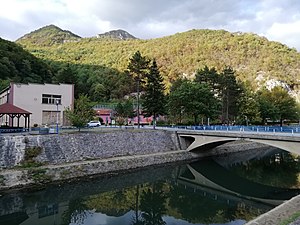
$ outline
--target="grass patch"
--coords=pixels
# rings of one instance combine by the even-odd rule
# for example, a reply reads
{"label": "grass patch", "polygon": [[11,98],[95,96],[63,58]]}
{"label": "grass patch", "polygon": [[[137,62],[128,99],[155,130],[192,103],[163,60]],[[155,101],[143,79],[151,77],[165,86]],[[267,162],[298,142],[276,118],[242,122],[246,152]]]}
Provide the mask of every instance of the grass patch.
{"label": "grass patch", "polygon": [[21,167],[25,168],[38,167],[44,164],[36,161],[36,157],[41,154],[42,150],[43,149],[39,146],[35,146],[33,147],[29,147],[25,149],[24,159],[23,159],[21,163]]}
{"label": "grass patch", "polygon": [[29,171],[28,169],[28,174],[29,178],[30,178],[36,183],[46,183],[51,182],[52,178],[51,176],[46,174],[47,169],[30,169]]}
{"label": "grass patch", "polygon": [[42,148],[40,146],[36,146],[34,147],[26,148],[25,151],[24,160],[27,161],[33,160],[35,158],[42,152]]}
{"label": "grass patch", "polygon": [[298,218],[300,217],[300,211],[299,211],[295,213],[287,219],[283,220],[280,224],[281,225],[287,225],[293,222]]}
{"label": "grass patch", "polygon": [[5,177],[2,175],[0,175],[0,185],[5,185]]}

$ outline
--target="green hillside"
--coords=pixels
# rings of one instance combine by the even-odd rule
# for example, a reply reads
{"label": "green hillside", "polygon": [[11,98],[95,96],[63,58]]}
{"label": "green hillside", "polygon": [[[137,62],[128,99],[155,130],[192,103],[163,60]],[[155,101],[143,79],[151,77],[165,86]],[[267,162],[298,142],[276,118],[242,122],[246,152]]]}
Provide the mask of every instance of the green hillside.
{"label": "green hillside", "polygon": [[52,82],[52,69],[41,59],[37,58],[25,50],[15,43],[8,41],[4,40],[0,38],[0,90],[6,87],[11,81],[18,82],[24,82],[22,83],[30,82],[41,83],[48,82]]}
{"label": "green hillside", "polygon": [[30,33],[25,35],[17,40],[17,42],[22,42],[23,40],[28,41],[29,41],[33,44],[42,45],[47,46],[55,44],[61,44],[67,42],[78,41],[82,38],[81,37],[69,31],[60,29],[60,28],[54,25],[50,25],[43,27]]}
{"label": "green hillside", "polygon": [[50,34],[47,39],[41,42],[39,35],[29,37],[25,36],[16,42],[39,58],[54,61],[82,65],[98,65],[122,71],[126,69],[128,64],[129,58],[138,50],[144,55],[150,58],[155,58],[168,87],[175,80],[182,75],[192,76],[197,69],[201,69],[206,65],[209,67],[214,67],[220,71],[226,66],[231,66],[236,72],[237,77],[242,80],[249,80],[255,86],[254,80],[259,77],[267,80],[273,78],[288,83],[292,88],[299,86],[300,80],[300,54],[296,50],[277,42],[269,41],[265,38],[251,33],[232,33],[222,30],[193,30],[183,33],[178,33],[174,35],[161,38],[146,40],[119,40],[108,38],[83,38],[75,42],[66,42],[58,44],[53,43],[52,37]]}

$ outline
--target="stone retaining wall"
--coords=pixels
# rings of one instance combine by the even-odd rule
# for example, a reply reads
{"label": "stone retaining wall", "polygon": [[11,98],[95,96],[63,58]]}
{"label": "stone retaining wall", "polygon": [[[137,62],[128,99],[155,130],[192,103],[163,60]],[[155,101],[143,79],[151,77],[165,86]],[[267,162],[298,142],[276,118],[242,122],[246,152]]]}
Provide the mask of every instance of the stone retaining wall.
{"label": "stone retaining wall", "polygon": [[24,158],[26,148],[29,148],[39,146],[42,151],[35,159],[35,161],[48,164],[60,164],[86,160],[112,158],[112,157],[138,155],[157,153],[179,149],[177,137],[175,132],[157,131],[150,131],[125,131],[80,133],[56,135],[38,135],[16,136],[0,136],[0,168],[12,168],[20,164]]}
{"label": "stone retaining wall", "polygon": [[[92,175],[110,173],[154,165],[174,162],[193,159],[197,156],[183,150],[179,150],[179,144],[176,132],[170,132],[159,130],[142,130],[140,131],[124,131],[102,132],[95,132],[68,134],[52,135],[3,136],[0,136],[0,190],[31,185],[71,179]],[[23,168],[24,162],[25,152],[37,146],[41,150],[34,159],[35,162],[42,163],[43,166]]]}
{"label": "stone retaining wall", "polygon": [[152,154],[133,156],[115,157],[115,158],[86,161],[77,162],[59,165],[44,166],[30,169],[11,170],[7,170],[0,172],[0,175],[2,182],[0,182],[0,190],[29,186],[30,185],[38,185],[56,181],[68,180],[87,176],[114,173],[121,171],[130,170],[149,166],[182,161],[195,159],[195,156],[188,152],[180,151],[172,151],[170,152],[158,153]]}

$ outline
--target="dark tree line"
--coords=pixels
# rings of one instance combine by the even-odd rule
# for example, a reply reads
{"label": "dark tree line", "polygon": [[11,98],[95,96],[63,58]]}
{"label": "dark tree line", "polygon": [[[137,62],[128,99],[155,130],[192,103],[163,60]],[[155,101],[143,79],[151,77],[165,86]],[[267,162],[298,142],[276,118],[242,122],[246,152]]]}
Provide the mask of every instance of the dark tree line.
{"label": "dark tree line", "polygon": [[51,83],[53,74],[51,68],[47,63],[42,60],[37,58],[16,44],[2,39],[0,37],[0,90],[1,90],[8,86],[10,82],[17,82],[26,83],[30,82],[35,83]]}

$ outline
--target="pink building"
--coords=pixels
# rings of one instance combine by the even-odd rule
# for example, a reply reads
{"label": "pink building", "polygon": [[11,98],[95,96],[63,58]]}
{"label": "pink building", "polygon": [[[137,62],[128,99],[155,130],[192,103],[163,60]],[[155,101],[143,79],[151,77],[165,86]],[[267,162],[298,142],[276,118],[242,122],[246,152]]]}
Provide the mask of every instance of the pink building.
{"label": "pink building", "polygon": [[[95,108],[96,114],[97,117],[102,119],[104,124],[112,124],[114,115],[114,111],[113,109],[105,108]],[[142,115],[140,115],[140,124],[144,124],[147,125],[151,124],[152,121],[152,117],[145,117]],[[138,120],[137,116],[133,118],[128,118],[128,124],[132,125],[137,124],[138,124]]]}
{"label": "pink building", "polygon": [[[20,108],[31,113],[30,122],[31,125],[36,124],[39,126],[48,124],[49,126],[58,124],[60,126],[68,125],[68,121],[65,114],[65,110],[68,108],[72,109],[74,104],[74,84],[55,84],[17,83],[11,82],[9,86],[0,92],[0,105],[7,103]],[[8,118],[4,117],[0,117],[0,124],[6,124]],[[21,120],[19,126],[25,126],[24,122]]]}

